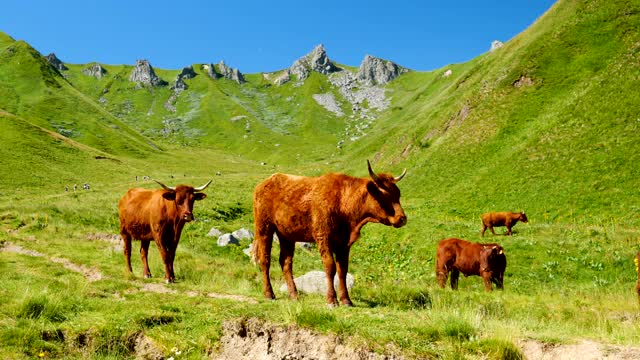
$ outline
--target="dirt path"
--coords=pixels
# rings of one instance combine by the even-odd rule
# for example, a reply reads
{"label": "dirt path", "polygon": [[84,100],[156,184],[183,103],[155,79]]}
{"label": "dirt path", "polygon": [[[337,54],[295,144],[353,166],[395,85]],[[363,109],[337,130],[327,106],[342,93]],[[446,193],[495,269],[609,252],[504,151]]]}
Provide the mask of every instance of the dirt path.
{"label": "dirt path", "polygon": [[573,360],[577,359],[584,360],[625,360],[640,359],[640,348],[614,345],[607,345],[587,340],[583,340],[579,343],[575,344],[569,344],[557,345],[541,343],[534,340],[528,340],[518,343],[526,359],[533,360]]}

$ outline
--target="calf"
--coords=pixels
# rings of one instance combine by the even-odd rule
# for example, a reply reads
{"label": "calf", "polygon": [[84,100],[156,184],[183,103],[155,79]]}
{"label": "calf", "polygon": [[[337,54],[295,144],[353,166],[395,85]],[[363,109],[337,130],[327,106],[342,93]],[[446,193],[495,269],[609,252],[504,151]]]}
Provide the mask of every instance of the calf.
{"label": "calf", "polygon": [[149,190],[140,188],[130,189],[121,199],[119,203],[120,231],[124,244],[124,253],[127,271],[132,274],[130,259],[132,238],[141,241],[140,253],[143,266],[143,276],[150,279],[151,275],[147,261],[148,249],[151,241],[155,241],[165,266],[165,282],[170,283],[175,281],[173,265],[176,251],[184,225],[194,219],[192,212],[195,201],[204,199],[207,194],[201,193],[211,182],[196,188],[185,185],[179,185],[175,187],[169,187],[157,181],[164,189]]}
{"label": "calf", "polygon": [[458,287],[458,280],[460,271],[465,276],[476,275],[483,277],[486,292],[492,290],[492,282],[495,283],[498,289],[503,289],[503,279],[506,266],[506,257],[504,253],[504,249],[498,244],[494,243],[487,244],[473,243],[465,240],[453,238],[449,238],[439,242],[437,250],[436,261],[436,274],[439,286],[444,289],[449,272],[451,275],[451,288],[455,291]]}
{"label": "calf", "polygon": [[528,222],[528,219],[524,212],[524,211],[518,213],[512,212],[496,212],[486,213],[481,216],[483,226],[481,231],[483,236],[488,227],[495,236],[496,234],[493,228],[494,226],[496,227],[507,226],[507,231],[506,235],[511,235],[512,233],[511,229],[519,221],[526,223]]}

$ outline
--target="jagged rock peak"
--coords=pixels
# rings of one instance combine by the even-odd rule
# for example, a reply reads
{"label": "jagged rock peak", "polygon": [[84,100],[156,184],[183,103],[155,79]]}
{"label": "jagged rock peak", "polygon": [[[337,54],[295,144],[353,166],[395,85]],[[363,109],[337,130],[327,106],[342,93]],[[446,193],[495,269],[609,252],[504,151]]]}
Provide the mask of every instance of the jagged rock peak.
{"label": "jagged rock peak", "polygon": [[385,84],[396,78],[402,74],[409,71],[409,70],[398,65],[392,62],[368,55],[366,55],[358,70],[357,78],[361,83],[372,86],[372,85]]}
{"label": "jagged rock peak", "polygon": [[139,85],[156,86],[162,86],[167,85],[167,82],[158,77],[155,73],[153,69],[148,60],[136,60],[136,65],[131,74],[129,78],[130,81],[138,83]]}
{"label": "jagged rock peak", "polygon": [[225,61],[220,61],[218,64],[218,68],[220,72],[221,76],[227,79],[232,80],[238,83],[239,84],[246,82],[242,74],[238,69],[232,68],[228,66],[223,62]]}
{"label": "jagged rock peak", "polygon": [[181,72],[177,75],[175,83],[171,88],[172,90],[176,90],[181,91],[187,89],[187,86],[184,80],[193,78],[197,75],[194,70],[192,66],[187,66],[189,67],[184,67]]}
{"label": "jagged rock peak", "polygon": [[82,73],[86,75],[96,77],[94,78],[101,79],[107,72],[107,70],[99,64],[95,63],[90,66],[82,70]]}
{"label": "jagged rock peak", "polygon": [[50,64],[59,71],[68,70],[68,69],[64,64],[55,54],[56,53],[51,53],[45,56],[45,57]]}
{"label": "jagged rock peak", "polygon": [[502,42],[498,40],[493,40],[491,44],[490,51],[491,52],[500,48],[504,45],[503,42]]}
{"label": "jagged rock peak", "polygon": [[221,77],[222,76],[218,73],[217,72],[214,65],[212,64],[203,64],[202,67],[202,69],[204,69],[209,77],[213,79],[217,79]]}
{"label": "jagged rock peak", "polygon": [[325,47],[321,44],[313,49],[310,53],[295,61],[289,69],[291,74],[296,75],[299,81],[303,81],[310,75],[311,71],[315,71],[327,75],[331,73],[339,71],[340,69],[332,63],[326,53]]}

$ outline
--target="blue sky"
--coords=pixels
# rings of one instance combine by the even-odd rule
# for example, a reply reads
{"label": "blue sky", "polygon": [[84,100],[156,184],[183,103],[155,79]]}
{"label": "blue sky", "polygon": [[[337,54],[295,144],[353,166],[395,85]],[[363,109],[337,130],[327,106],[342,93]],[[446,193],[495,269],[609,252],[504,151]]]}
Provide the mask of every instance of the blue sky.
{"label": "blue sky", "polygon": [[472,0],[450,1],[406,0],[330,1],[208,1],[204,2],[93,0],[50,1],[4,0],[0,6],[0,30],[18,40],[25,40],[45,55],[53,51],[63,62],[74,63],[134,64],[136,59],[148,59],[155,68],[178,69],[194,63],[216,63],[221,60],[245,73],[269,72],[286,68],[321,42],[332,61],[357,67],[366,54],[390,60],[414,70],[434,70],[450,64],[467,61],[487,51],[493,40],[507,41],[524,30],[554,4],[555,0],[536,0],[484,1]]}

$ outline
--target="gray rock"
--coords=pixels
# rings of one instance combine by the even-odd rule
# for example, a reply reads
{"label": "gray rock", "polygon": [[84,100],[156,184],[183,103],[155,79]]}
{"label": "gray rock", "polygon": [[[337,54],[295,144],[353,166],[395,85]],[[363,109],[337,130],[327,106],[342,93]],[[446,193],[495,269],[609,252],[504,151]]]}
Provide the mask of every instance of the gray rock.
{"label": "gray rock", "polygon": [[[311,271],[300,277],[294,278],[294,282],[298,291],[310,294],[326,294],[327,290],[327,282],[325,273],[322,271]],[[348,272],[346,280],[348,290],[351,290],[355,281],[354,277]],[[334,278],[334,287],[337,292],[339,281],[337,275]],[[280,288],[280,292],[285,292],[288,290],[285,282]]]}
{"label": "gray rock", "polygon": [[203,64],[202,67],[206,72],[209,77],[213,79],[217,79],[221,77],[221,76],[216,70],[214,65],[212,64]]}
{"label": "gray rock", "polygon": [[334,72],[340,71],[340,69],[332,63],[326,53],[325,47],[321,44],[313,49],[310,53],[295,61],[289,69],[289,73],[296,75],[298,81],[303,81],[310,75],[312,71],[327,75]]}
{"label": "gray rock", "polygon": [[385,84],[398,77],[403,73],[408,72],[408,69],[402,67],[390,61],[385,60],[368,55],[366,55],[359,68],[359,70],[356,76],[361,83],[368,85]]}
{"label": "gray rock", "polygon": [[328,93],[324,94],[313,94],[312,97],[316,102],[327,110],[333,113],[339,117],[344,116],[343,112],[332,93]]}
{"label": "gray rock", "polygon": [[251,258],[252,256],[251,251],[252,253],[253,245],[253,241],[249,246],[249,247],[243,250],[243,253]]}
{"label": "gray rock", "polygon": [[290,81],[291,79],[291,73],[289,69],[285,69],[278,77],[277,76],[273,82],[275,85],[280,86]]}
{"label": "gray rock", "polygon": [[55,54],[56,53],[51,53],[45,56],[45,57],[50,64],[59,71],[68,70],[68,69],[61,60],[59,60]]}
{"label": "gray rock", "polygon": [[498,40],[495,40],[491,42],[490,52],[492,52],[500,48],[504,45],[504,43]]}
{"label": "gray rock", "polygon": [[218,237],[223,234],[220,230],[214,227],[212,228],[211,228],[209,232],[208,232],[206,236],[213,237]]}
{"label": "gray rock", "polygon": [[239,245],[239,240],[229,233],[222,235],[218,237],[217,244],[219,246],[226,246],[231,244],[238,245]]}
{"label": "gray rock", "polygon": [[94,64],[82,70],[82,73],[88,76],[91,76],[100,79],[107,73],[107,70],[97,63],[94,63]]}
{"label": "gray rock", "polygon": [[192,66],[187,66],[189,67],[184,67],[181,72],[177,75],[176,80],[174,84],[171,88],[171,90],[173,90],[177,92],[180,92],[187,89],[187,84],[183,81],[186,79],[191,79],[195,77],[196,75],[195,71],[194,71]]}
{"label": "gray rock", "polygon": [[253,239],[254,237],[254,233],[250,230],[243,228],[241,228],[231,233],[231,235],[238,239],[238,240],[247,239]]}
{"label": "gray rock", "polygon": [[236,82],[239,84],[246,82],[242,74],[238,69],[232,68],[228,66],[223,62],[225,61],[220,61],[220,63],[218,63],[218,68],[222,77]]}
{"label": "gray rock", "polygon": [[135,82],[139,85],[153,86],[154,87],[167,85],[168,83],[157,76],[154,71],[148,60],[141,59],[136,61],[136,65],[133,70],[129,78],[130,82]]}

